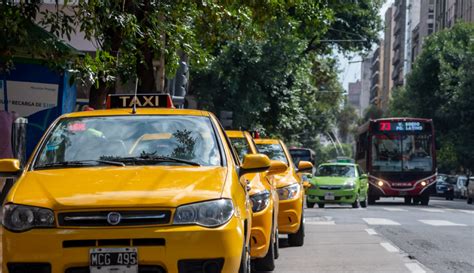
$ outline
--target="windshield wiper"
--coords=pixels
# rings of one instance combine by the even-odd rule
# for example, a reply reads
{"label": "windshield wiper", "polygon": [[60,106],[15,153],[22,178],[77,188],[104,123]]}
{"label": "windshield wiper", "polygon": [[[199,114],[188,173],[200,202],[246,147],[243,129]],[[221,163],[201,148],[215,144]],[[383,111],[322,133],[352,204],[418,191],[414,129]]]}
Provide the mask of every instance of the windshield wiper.
{"label": "windshield wiper", "polygon": [[35,169],[56,168],[61,167],[77,167],[92,166],[96,166],[100,164],[103,164],[117,166],[124,166],[126,165],[122,162],[105,160],[86,160],[72,161],[68,161],[49,163],[37,166],[35,166]]}
{"label": "windshield wiper", "polygon": [[176,158],[164,156],[146,155],[140,155],[142,156],[130,157],[103,157],[103,159],[117,161],[125,163],[152,163],[171,162],[184,164],[194,166],[201,166],[200,164],[195,162],[183,159]]}

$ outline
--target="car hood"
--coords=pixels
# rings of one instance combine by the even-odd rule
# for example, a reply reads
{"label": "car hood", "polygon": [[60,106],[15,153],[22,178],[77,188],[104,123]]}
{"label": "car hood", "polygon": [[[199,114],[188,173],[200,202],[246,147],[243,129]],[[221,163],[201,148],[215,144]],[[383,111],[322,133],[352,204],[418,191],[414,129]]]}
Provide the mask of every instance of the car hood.
{"label": "car hood", "polygon": [[345,177],[315,177],[311,179],[311,183],[319,185],[342,185],[351,183],[355,183],[356,179],[355,178]]}
{"label": "car hood", "polygon": [[56,210],[90,208],[146,207],[175,207],[182,204],[202,201],[221,197],[226,177],[227,169],[223,167],[153,166],[141,167],[106,167],[84,168],[54,169],[26,172],[12,190],[7,202],[50,208]]}

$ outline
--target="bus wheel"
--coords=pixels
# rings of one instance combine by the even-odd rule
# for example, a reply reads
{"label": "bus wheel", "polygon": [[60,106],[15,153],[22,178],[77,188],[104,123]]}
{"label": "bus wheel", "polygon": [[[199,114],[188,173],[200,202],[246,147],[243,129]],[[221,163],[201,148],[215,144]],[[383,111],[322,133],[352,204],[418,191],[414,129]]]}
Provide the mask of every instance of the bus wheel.
{"label": "bus wheel", "polygon": [[420,197],[421,205],[426,206],[429,204],[430,197],[427,193],[426,195],[424,195]]}
{"label": "bus wheel", "polygon": [[413,203],[414,205],[418,205],[421,201],[421,197],[419,196],[415,196],[417,197],[413,197]]}
{"label": "bus wheel", "polygon": [[368,204],[370,205],[374,205],[376,200],[374,197],[370,197],[369,195],[368,200]]}
{"label": "bus wheel", "polygon": [[406,205],[410,205],[412,201],[412,197],[408,196],[405,196],[404,199],[404,204]]}
{"label": "bus wheel", "polygon": [[467,204],[472,204],[473,202],[473,198],[468,198],[467,200]]}

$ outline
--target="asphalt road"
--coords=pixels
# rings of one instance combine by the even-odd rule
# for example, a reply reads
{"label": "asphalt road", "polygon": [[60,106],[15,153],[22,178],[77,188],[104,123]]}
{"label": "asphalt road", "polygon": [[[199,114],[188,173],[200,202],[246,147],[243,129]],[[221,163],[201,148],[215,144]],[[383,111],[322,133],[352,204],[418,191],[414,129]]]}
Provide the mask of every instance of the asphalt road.
{"label": "asphalt road", "polygon": [[306,228],[306,238],[305,245],[299,248],[285,247],[286,239],[281,235],[280,243],[284,246],[280,250],[280,257],[277,261],[276,273],[323,272],[405,272],[413,273],[432,272],[463,272],[470,273],[474,272],[474,205],[467,205],[465,200],[446,201],[439,198],[432,200],[429,206],[405,206],[402,199],[385,198],[366,209],[353,209],[349,206],[332,205],[323,209],[315,208],[305,210]]}

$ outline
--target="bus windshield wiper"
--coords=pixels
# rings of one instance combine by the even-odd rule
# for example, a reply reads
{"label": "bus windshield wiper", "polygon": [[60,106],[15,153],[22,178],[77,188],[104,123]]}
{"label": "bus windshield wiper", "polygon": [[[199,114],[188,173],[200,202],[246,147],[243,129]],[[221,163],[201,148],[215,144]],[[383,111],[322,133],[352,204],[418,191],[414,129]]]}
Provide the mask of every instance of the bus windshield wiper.
{"label": "bus windshield wiper", "polygon": [[152,163],[171,162],[184,164],[194,166],[201,166],[199,163],[183,159],[175,158],[174,157],[162,156],[150,155],[146,154],[148,155],[144,155],[133,157],[103,157],[103,159],[122,162],[125,163]]}
{"label": "bus windshield wiper", "polygon": [[66,161],[49,163],[37,166],[35,166],[35,169],[58,168],[65,167],[77,167],[92,166],[96,166],[100,164],[110,165],[117,166],[124,166],[126,165],[122,162],[116,161],[104,160],[98,159],[100,160],[86,160],[70,161]]}

